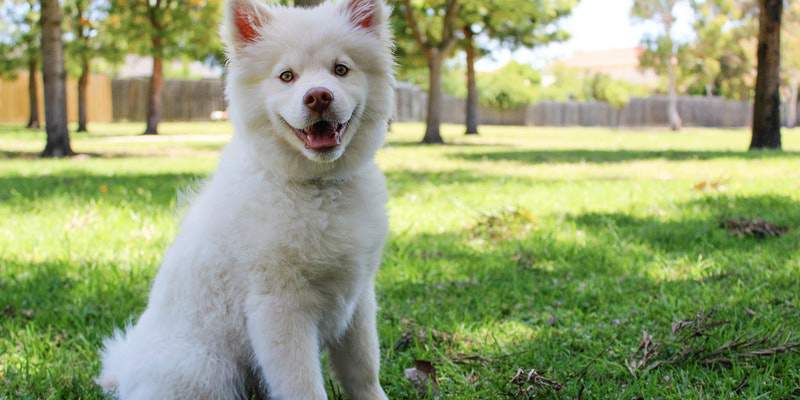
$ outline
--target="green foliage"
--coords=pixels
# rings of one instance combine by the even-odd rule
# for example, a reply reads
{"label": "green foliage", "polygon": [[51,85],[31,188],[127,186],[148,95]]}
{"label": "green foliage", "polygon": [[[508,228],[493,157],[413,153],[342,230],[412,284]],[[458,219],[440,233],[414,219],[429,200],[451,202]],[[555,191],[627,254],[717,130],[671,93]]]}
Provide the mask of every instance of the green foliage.
{"label": "green foliage", "polygon": [[614,108],[621,109],[625,107],[629,101],[631,96],[627,85],[622,81],[616,80],[605,74],[598,73],[586,80],[587,87],[586,91],[591,99],[607,103]]}
{"label": "green foliage", "polygon": [[534,102],[541,83],[541,73],[528,65],[512,61],[497,70],[478,74],[477,80],[480,103],[501,109],[510,109]]}
{"label": "green foliage", "polygon": [[100,59],[111,64],[117,64],[123,60],[125,47],[123,43],[127,42],[126,38],[114,36],[115,31],[109,28],[107,23],[110,10],[110,3],[105,0],[64,0],[63,8],[66,36],[65,48],[66,52],[67,70],[73,75],[79,75],[84,61],[91,62]]}
{"label": "green foliage", "polygon": [[[510,109],[531,103],[536,100],[541,87],[541,73],[529,65],[511,61],[497,70],[477,73],[477,81],[480,104],[501,109]],[[450,63],[443,73],[442,87],[445,93],[455,97],[462,98],[466,97],[465,72],[465,66],[455,63]],[[425,88],[424,82],[420,87]]]}
{"label": "green foliage", "polygon": [[575,0],[462,0],[459,16],[460,25],[472,29],[475,34],[482,34],[504,46],[515,48],[524,47],[530,48],[556,41],[562,41],[568,39],[568,33],[554,24],[570,13],[576,2]]}
{"label": "green foliage", "polygon": [[0,77],[14,78],[19,70],[25,68],[31,60],[38,61],[40,57],[40,36],[39,15],[40,11],[39,0],[10,0],[0,3],[0,54]]}
{"label": "green foliage", "polygon": [[666,91],[669,64],[674,57],[676,65],[675,76],[678,91],[694,95],[712,94],[734,99],[751,99],[755,72],[754,68],[756,15],[753,0],[690,0],[695,17],[693,26],[695,38],[689,43],[677,43],[667,33],[676,21],[673,12],[678,0],[636,0],[631,11],[632,16],[637,19],[655,22],[665,29],[661,34],[643,38],[642,44],[645,50],[640,59],[641,68],[651,69],[664,78],[664,86]]}
{"label": "green foliage", "polygon": [[552,66],[548,69],[548,73],[550,82],[542,88],[539,98],[543,100],[565,101],[570,100],[587,100],[588,98],[585,93],[585,73],[577,69],[569,68],[557,63]]}
{"label": "green foliage", "polygon": [[181,56],[185,56],[200,60],[205,60],[218,55],[222,48],[217,29],[221,16],[221,0],[110,0],[110,15],[107,21],[108,32],[127,46],[126,51],[146,56],[155,56],[167,60]]}
{"label": "green foliage", "polygon": [[[800,302],[800,192],[791,176],[800,158],[800,130],[785,133],[785,153],[745,153],[749,135],[745,130],[691,129],[678,135],[649,130],[565,129],[486,126],[479,137],[464,139],[462,126],[443,126],[448,146],[416,146],[422,125],[398,123],[377,158],[389,187],[390,233],[377,279],[382,382],[391,400],[420,399],[416,389],[403,375],[416,359],[431,361],[436,368],[442,400],[521,399],[511,381],[518,368],[533,369],[564,386],[557,394],[535,386],[537,398],[644,399],[795,399],[800,355],[796,350],[764,357],[732,357],[725,367],[694,362],[669,364],[633,376],[624,366],[635,356],[645,330],[659,347],[658,361],[681,353],[684,347],[672,334],[672,323],[693,319],[698,312],[716,310],[716,318],[729,322],[694,340],[714,349],[742,338],[771,338],[768,345],[797,340]],[[229,123],[164,123],[161,130],[170,141],[143,141],[137,124],[96,124],[91,134],[74,138],[75,149],[100,155],[77,160],[43,161],[24,157],[39,150],[41,140],[22,129],[0,128],[0,361],[0,399],[105,399],[93,379],[98,371],[101,340],[142,313],[153,277],[178,227],[176,193],[207,177],[217,163],[217,153],[229,138]],[[723,219],[757,217],[792,228],[782,237],[762,239],[735,237],[719,226]],[[697,183],[722,180],[725,185],[697,190]],[[529,216],[504,210],[529,210]]]}
{"label": "green foliage", "polygon": [[669,38],[665,36],[643,36],[641,44],[644,50],[640,55],[639,64],[642,69],[651,69],[665,81],[662,85],[666,92],[668,69],[671,58],[675,57],[677,83],[678,87],[684,87],[687,81],[691,76],[688,68],[690,64],[689,51],[689,47],[687,43],[676,44]]}
{"label": "green foliage", "polygon": [[391,20],[395,41],[395,57],[397,61],[397,79],[417,83],[423,81],[427,81],[427,62],[424,54],[420,49],[413,36],[412,32],[404,15],[402,6],[400,6],[398,1],[396,6],[392,8]]}
{"label": "green foliage", "polygon": [[623,80],[615,79],[603,73],[590,74],[556,64],[548,72],[553,81],[548,85],[542,88],[536,96],[536,100],[546,100],[565,101],[569,100],[580,101],[598,101],[605,102],[616,108],[623,108],[629,101],[631,97],[643,97],[651,94],[651,89],[643,85],[639,85]]}
{"label": "green foliage", "polygon": [[691,2],[695,15],[694,31],[697,37],[687,48],[683,75],[687,75],[688,92],[694,94],[712,94],[734,99],[749,99],[751,95],[755,74],[756,15],[751,0],[695,0]]}
{"label": "green foliage", "polygon": [[[454,59],[445,63],[442,73],[442,88],[443,92],[451,96],[462,98],[466,95],[465,82],[465,67]],[[428,91],[428,74],[426,66],[419,68],[400,68],[397,72],[397,78],[399,81],[412,83],[418,86],[423,90]]]}
{"label": "green foliage", "polygon": [[[511,61],[497,70],[477,73],[479,100],[482,105],[503,109],[511,109],[544,100],[565,101],[571,100],[580,101],[599,101],[608,103],[616,108],[623,108],[631,97],[641,97],[649,95],[652,90],[648,87],[613,78],[605,74],[587,74],[581,71],[556,65],[549,69],[546,74],[553,80],[548,85],[544,85],[542,72],[526,64]],[[443,90],[449,95],[461,98],[466,96],[464,81],[464,66],[451,63],[443,73]],[[420,82],[420,86],[425,89],[425,82]]]}
{"label": "green foliage", "polygon": [[781,52],[783,73],[786,77],[787,81],[793,81],[800,84],[800,1],[790,2],[784,13],[784,19],[782,25],[783,32],[782,39],[782,47]]}

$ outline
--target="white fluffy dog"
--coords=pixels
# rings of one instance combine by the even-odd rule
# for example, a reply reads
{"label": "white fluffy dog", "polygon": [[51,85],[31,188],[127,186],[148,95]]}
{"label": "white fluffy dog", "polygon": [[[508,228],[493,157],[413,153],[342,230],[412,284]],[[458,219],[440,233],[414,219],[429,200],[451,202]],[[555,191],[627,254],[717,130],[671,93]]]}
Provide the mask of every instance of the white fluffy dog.
{"label": "white fluffy dog", "polygon": [[97,382],[108,392],[122,399],[223,399],[264,398],[310,400],[327,398],[320,366],[320,350],[328,348],[333,370],[350,399],[387,399],[379,383],[379,361],[374,280],[387,230],[385,181],[372,158],[382,144],[393,105],[393,64],[387,10],[383,0],[349,0],[341,4],[327,3],[308,10],[265,5],[255,0],[229,0],[226,5],[223,33],[230,60],[226,88],[235,135],[221,157],[219,168],[193,202],[153,284],[147,308],[135,325],[107,340],[102,355],[102,370]]}

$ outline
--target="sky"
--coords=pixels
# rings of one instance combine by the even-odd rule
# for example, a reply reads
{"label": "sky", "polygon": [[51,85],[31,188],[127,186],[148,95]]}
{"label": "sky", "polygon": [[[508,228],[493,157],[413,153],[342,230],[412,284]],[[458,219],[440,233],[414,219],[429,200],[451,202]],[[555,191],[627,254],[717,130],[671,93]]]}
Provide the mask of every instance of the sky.
{"label": "sky", "polygon": [[[511,60],[528,63],[540,68],[555,60],[566,57],[577,51],[629,48],[638,45],[644,34],[659,32],[656,24],[631,21],[629,13],[633,0],[581,0],[570,16],[561,23],[561,27],[570,33],[571,39],[567,42],[547,46],[533,51],[525,49],[514,52],[503,50],[496,51],[493,57],[487,57],[479,61],[475,68],[485,71],[495,69]],[[687,1],[676,7],[675,13],[679,21],[673,31],[677,38],[691,38],[691,12]]]}

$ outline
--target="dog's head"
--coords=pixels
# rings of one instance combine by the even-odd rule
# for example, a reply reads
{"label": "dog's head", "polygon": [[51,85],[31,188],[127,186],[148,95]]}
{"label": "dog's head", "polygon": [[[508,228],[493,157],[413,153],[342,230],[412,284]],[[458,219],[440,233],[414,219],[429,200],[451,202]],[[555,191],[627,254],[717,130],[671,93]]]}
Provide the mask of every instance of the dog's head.
{"label": "dog's head", "polygon": [[321,172],[339,170],[357,164],[370,157],[383,142],[387,121],[393,109],[393,63],[387,11],[383,0],[347,0],[341,4],[331,2],[309,9],[268,6],[258,0],[227,0],[223,33],[229,59],[227,82],[227,91],[232,119],[238,130],[244,130],[267,157],[284,159],[285,168],[300,169],[294,175],[317,175]]}

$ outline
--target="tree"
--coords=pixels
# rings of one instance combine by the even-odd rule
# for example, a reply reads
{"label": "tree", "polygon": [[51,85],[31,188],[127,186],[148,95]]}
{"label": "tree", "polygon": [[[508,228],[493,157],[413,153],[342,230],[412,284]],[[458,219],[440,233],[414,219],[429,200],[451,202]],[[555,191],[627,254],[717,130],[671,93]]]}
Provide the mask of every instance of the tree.
{"label": "tree", "polygon": [[780,86],[781,30],[781,24],[783,9],[783,0],[759,0],[759,26],[757,58],[758,62],[753,116],[752,137],[750,149],[781,149]]}
{"label": "tree", "polygon": [[751,98],[754,79],[755,29],[752,0],[690,0],[695,17],[693,26],[696,37],[687,50],[685,65],[689,79],[688,92],[695,94],[716,95],[739,100],[747,100]]}
{"label": "tree", "polygon": [[478,134],[478,92],[475,67],[477,57],[474,39],[475,34],[472,24],[467,23],[463,29],[464,37],[464,47],[466,58],[466,86],[467,92],[465,104],[465,134]]}
{"label": "tree", "polygon": [[73,154],[70,144],[67,122],[66,97],[66,75],[64,61],[64,52],[62,40],[62,15],[59,0],[41,0],[41,43],[44,87],[46,132],[47,137],[45,149],[42,153],[42,157],[61,157],[68,156]]}
{"label": "tree", "polygon": [[631,97],[644,97],[651,94],[652,89],[649,85],[632,83],[626,80],[614,78],[601,72],[593,73],[570,67],[557,63],[549,68],[546,72],[549,81],[547,85],[541,87],[535,97],[535,101],[549,100],[554,101],[597,101],[604,102],[617,109],[625,108]]}
{"label": "tree", "polygon": [[455,34],[459,5],[459,0],[429,0],[421,1],[401,0],[397,10],[403,15],[407,32],[402,32],[412,37],[417,46],[424,56],[427,64],[428,74],[428,99],[426,121],[426,131],[421,143],[443,143],[440,131],[441,119],[442,95],[441,79],[444,61],[449,57],[457,38]]}
{"label": "tree", "polygon": [[41,53],[40,46],[39,5],[37,0],[26,0],[24,1],[15,1],[4,4],[0,10],[0,14],[9,22],[7,31],[3,29],[2,36],[4,40],[0,40],[0,76],[8,78],[16,78],[18,70],[26,68],[28,73],[28,91],[29,115],[26,127],[37,130],[40,126],[37,74]]}
{"label": "tree", "polygon": [[500,109],[511,109],[529,104],[535,100],[540,89],[541,73],[530,66],[515,61],[511,61],[504,66],[493,71],[478,74],[477,84],[481,104]]}
{"label": "tree", "polygon": [[783,74],[786,78],[785,84],[787,93],[786,100],[786,116],[787,126],[791,128],[797,126],[798,112],[798,89],[800,89],[800,2],[789,3],[789,8],[786,10],[783,26],[782,50],[781,48]]}
{"label": "tree", "polygon": [[[652,57],[662,66],[655,71],[663,68],[666,72],[668,83],[668,113],[670,128],[676,131],[681,129],[682,123],[677,107],[678,53],[678,48],[672,36],[672,29],[675,23],[674,9],[680,0],[634,0],[631,13],[634,18],[653,22],[660,25],[663,30],[663,35],[655,40],[650,39],[647,51],[657,53],[657,57]],[[653,47],[654,42],[657,46]]]}
{"label": "tree", "polygon": [[180,55],[185,55],[197,60],[204,60],[216,54],[221,45],[215,27],[218,26],[221,0],[194,0],[190,1],[170,0],[111,0],[109,29],[115,37],[127,38],[130,49],[136,53],[152,57],[153,62],[148,93],[147,124],[144,134],[158,134],[158,125],[161,115],[161,94],[164,78],[164,63]]}
{"label": "tree", "polygon": [[116,39],[109,32],[101,32],[101,27],[108,15],[108,2],[101,0],[65,0],[64,4],[65,14],[73,39],[66,43],[66,48],[69,66],[70,62],[78,71],[78,132],[87,132],[87,104],[88,96],[87,92],[90,78],[92,61],[97,58],[101,57],[113,62],[119,62],[123,57],[123,53],[117,44],[121,41]]}
{"label": "tree", "polygon": [[482,35],[503,47],[516,48],[532,48],[536,46],[567,39],[568,35],[553,24],[569,14],[574,4],[573,0],[506,0],[498,1],[472,0],[462,0],[459,17],[464,37],[461,42],[466,55],[466,73],[467,93],[465,105],[466,134],[478,134],[478,122],[477,107],[479,96],[476,82],[475,63],[484,50],[476,47],[475,36]]}

